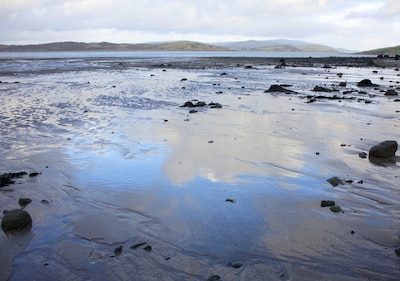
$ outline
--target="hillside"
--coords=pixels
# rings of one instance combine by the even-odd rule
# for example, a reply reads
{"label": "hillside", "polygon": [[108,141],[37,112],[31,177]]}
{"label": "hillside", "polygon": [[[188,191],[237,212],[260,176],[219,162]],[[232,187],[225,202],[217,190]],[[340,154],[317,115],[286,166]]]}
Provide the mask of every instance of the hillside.
{"label": "hillside", "polygon": [[400,55],[400,45],[398,46],[383,48],[375,49],[362,52],[361,53],[361,54],[374,55],[392,55],[392,56],[396,55]]}
{"label": "hillside", "polygon": [[197,42],[185,41],[177,41],[179,42],[157,43],[152,44],[148,43],[138,44],[119,44],[103,42],[99,43],[64,42],[49,43],[33,45],[0,45],[0,51],[5,52],[53,52],[76,51],[224,51],[229,50],[226,48]]}
{"label": "hillside", "polygon": [[235,50],[257,51],[278,52],[326,52],[337,53],[341,51],[328,46],[318,44],[310,43],[303,41],[298,40],[278,39],[272,40],[264,40],[260,41],[256,40],[241,41],[237,42],[213,43],[216,45],[223,47],[229,48]]}

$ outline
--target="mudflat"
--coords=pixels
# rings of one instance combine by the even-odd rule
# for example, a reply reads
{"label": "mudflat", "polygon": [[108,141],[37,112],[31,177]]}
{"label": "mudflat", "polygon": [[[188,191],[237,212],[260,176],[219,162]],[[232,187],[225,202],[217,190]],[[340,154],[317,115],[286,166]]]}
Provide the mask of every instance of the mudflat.
{"label": "mudflat", "polygon": [[110,58],[2,60],[0,71],[0,133],[1,173],[0,201],[1,219],[5,210],[22,209],[30,214],[33,223],[27,228],[0,232],[0,280],[330,280],[399,280],[400,226],[399,151],[393,156],[376,159],[368,158],[370,148],[385,141],[400,141],[400,72],[395,59],[357,58],[207,58],[196,58]]}

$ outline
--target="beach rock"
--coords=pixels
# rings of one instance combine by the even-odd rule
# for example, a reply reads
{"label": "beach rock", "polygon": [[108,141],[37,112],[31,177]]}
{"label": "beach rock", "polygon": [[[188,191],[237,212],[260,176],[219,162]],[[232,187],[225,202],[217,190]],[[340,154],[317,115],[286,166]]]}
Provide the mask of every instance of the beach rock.
{"label": "beach rock", "polygon": [[29,198],[20,198],[18,201],[19,205],[22,207],[24,207],[32,202],[33,201]]}
{"label": "beach rock", "polygon": [[395,155],[396,152],[398,147],[397,141],[392,140],[388,140],[388,141],[381,142],[381,143],[370,148],[369,153],[369,157],[383,158],[387,158]]}
{"label": "beach rock", "polygon": [[320,92],[331,92],[331,91],[330,89],[319,86],[315,86],[313,90],[313,91]]}
{"label": "beach rock", "polygon": [[233,268],[237,269],[243,266],[244,265],[240,262],[236,262],[236,263],[229,262],[227,265]]}
{"label": "beach rock", "polygon": [[8,211],[5,213],[1,223],[1,228],[5,231],[15,230],[19,230],[24,228],[32,224],[32,220],[31,217],[27,211],[19,209],[15,209]]}
{"label": "beach rock", "polygon": [[389,89],[389,91],[388,89],[384,95],[387,96],[396,96],[399,94],[395,91],[397,90],[391,89]]}
{"label": "beach rock", "polygon": [[360,158],[364,159],[367,158],[368,154],[367,156],[367,153],[363,152],[361,152],[358,154]]}
{"label": "beach rock", "polygon": [[5,173],[0,175],[0,187],[6,186],[12,184],[13,184],[16,182],[12,179],[20,178],[27,174],[25,171],[21,171],[23,172],[15,172]]}
{"label": "beach rock", "polygon": [[274,84],[272,85],[271,85],[269,89],[264,91],[264,93],[273,92],[280,92],[288,94],[292,93],[296,93],[296,92],[285,88],[279,85]]}
{"label": "beach rock", "polygon": [[335,201],[331,200],[322,200],[320,206],[323,207],[328,207],[335,206]]}
{"label": "beach rock", "polygon": [[194,106],[193,102],[189,101],[186,102],[182,105],[179,107],[194,107]]}
{"label": "beach rock", "polygon": [[378,86],[380,85],[374,84],[372,83],[370,79],[364,79],[359,82],[357,84],[358,87],[369,87]]}
{"label": "beach rock", "polygon": [[327,181],[334,187],[339,185],[339,184],[343,185],[343,181],[337,177],[336,176],[329,178]]}
{"label": "beach rock", "polygon": [[197,103],[193,103],[192,101],[188,101],[186,102],[182,105],[179,107],[202,107],[208,105],[203,101],[197,101]]}
{"label": "beach rock", "polygon": [[210,103],[209,104],[210,108],[222,108],[222,105],[218,103],[212,102]]}
{"label": "beach rock", "polygon": [[340,206],[334,205],[336,206],[331,206],[330,209],[331,211],[337,213],[338,212],[342,212],[342,208]]}

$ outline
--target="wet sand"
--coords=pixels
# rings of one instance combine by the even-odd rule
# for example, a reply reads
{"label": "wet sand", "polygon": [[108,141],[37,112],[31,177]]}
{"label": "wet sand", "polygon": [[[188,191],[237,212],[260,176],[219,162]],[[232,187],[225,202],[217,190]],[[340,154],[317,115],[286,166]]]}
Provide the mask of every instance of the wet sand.
{"label": "wet sand", "polygon": [[[29,60],[10,63],[9,70],[0,70],[1,111],[0,173],[24,171],[41,173],[35,177],[24,176],[11,185],[0,188],[0,211],[19,208],[18,199],[24,197],[33,199],[24,209],[30,213],[34,223],[29,231],[20,233],[0,233],[0,280],[209,280],[263,280],[398,280],[400,276],[399,258],[395,252],[400,246],[400,226],[399,153],[388,161],[374,163],[358,155],[383,140],[400,140],[400,97],[385,95],[389,89],[400,93],[398,61],[367,58],[232,58],[164,58],[138,59],[92,58],[85,60]],[[180,107],[187,101],[218,102],[223,108],[201,107]],[[320,206],[321,200],[334,200],[344,211],[336,213]],[[283,85],[293,93],[265,92],[273,84]],[[367,78],[380,86],[358,87],[357,82]],[[334,187],[326,179],[337,176],[344,183]],[[314,92],[315,85],[325,88],[330,92]]]}

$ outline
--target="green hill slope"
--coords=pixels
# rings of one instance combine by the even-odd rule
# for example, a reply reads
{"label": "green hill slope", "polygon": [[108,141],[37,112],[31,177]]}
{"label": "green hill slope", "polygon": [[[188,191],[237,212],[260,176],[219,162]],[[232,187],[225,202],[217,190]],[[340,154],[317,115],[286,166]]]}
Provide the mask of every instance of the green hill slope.
{"label": "green hill slope", "polygon": [[229,49],[218,46],[188,41],[178,41],[180,42],[159,43],[149,44],[151,43],[135,44],[118,44],[105,42],[97,43],[66,42],[61,42],[33,45],[0,45],[0,51],[7,52],[54,52],[77,51],[224,51]]}
{"label": "green hill slope", "polygon": [[400,45],[398,46],[383,48],[375,49],[362,52],[361,53],[361,54],[374,55],[400,55]]}

